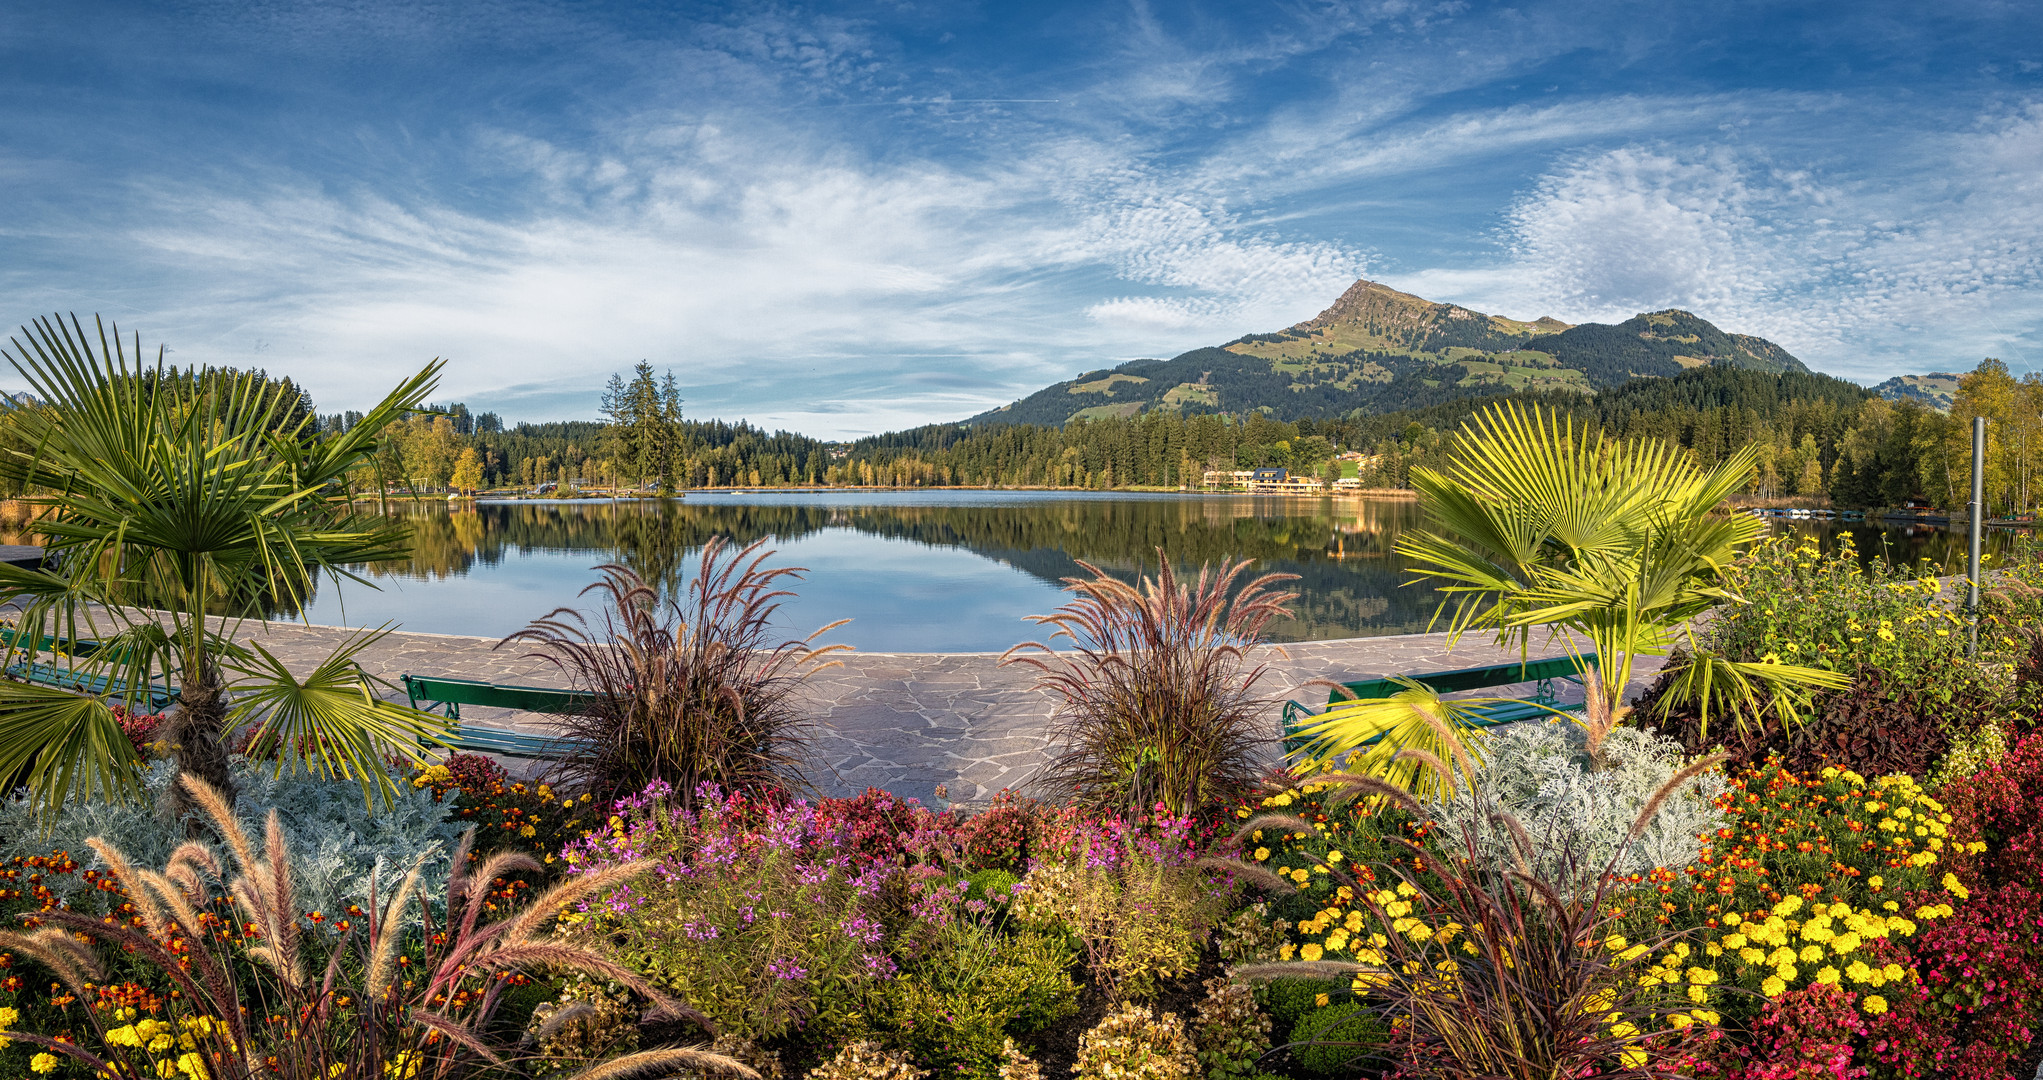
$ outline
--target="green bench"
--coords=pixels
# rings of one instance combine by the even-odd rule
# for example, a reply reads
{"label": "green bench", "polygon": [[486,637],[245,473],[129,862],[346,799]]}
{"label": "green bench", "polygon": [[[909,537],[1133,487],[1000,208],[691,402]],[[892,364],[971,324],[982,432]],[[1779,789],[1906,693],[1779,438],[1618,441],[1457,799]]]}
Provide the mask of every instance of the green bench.
{"label": "green bench", "polygon": [[[1471,722],[1482,728],[1551,717],[1559,702],[1554,683],[1558,680],[1580,683],[1585,669],[1596,662],[1596,653],[1587,653],[1578,658],[1569,656],[1533,661],[1403,676],[1441,694],[1535,682],[1535,693],[1528,698],[1490,702],[1472,710]],[[1327,705],[1331,707],[1348,701],[1388,698],[1409,688],[1387,678],[1342,683],[1346,693],[1330,689]],[[1299,733],[1321,715],[1300,702],[1286,701],[1283,711],[1285,753],[1293,755],[1309,742]],[[1375,743],[1381,735],[1363,745]]]}
{"label": "green bench", "polygon": [[[179,700],[177,688],[161,684],[152,684],[142,690],[131,689],[125,681],[109,675],[95,675],[54,664],[24,659],[5,666],[4,675],[21,681],[103,697],[119,699],[132,711],[145,701],[150,712],[161,712]],[[47,635],[40,635],[32,646],[11,627],[0,627],[0,644],[31,656],[39,652],[62,653],[81,658],[95,656],[104,647],[101,642],[87,639],[69,640]]]}
{"label": "green bench", "polygon": [[533,759],[558,759],[587,745],[580,740],[527,734],[500,729],[462,726],[460,711],[462,705],[562,715],[578,715],[589,711],[597,699],[591,694],[557,689],[498,684],[475,680],[407,675],[401,676],[412,707],[424,711],[439,711],[455,723],[444,740],[456,750]]}

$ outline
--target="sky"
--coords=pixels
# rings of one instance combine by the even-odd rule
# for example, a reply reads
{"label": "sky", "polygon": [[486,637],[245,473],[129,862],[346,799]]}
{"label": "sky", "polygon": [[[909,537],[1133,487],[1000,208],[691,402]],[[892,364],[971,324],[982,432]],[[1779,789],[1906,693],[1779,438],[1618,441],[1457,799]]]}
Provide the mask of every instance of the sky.
{"label": "sky", "polygon": [[968,416],[1079,372],[1224,342],[1312,317],[1359,277],[1500,315],[1611,322],[1671,306],[1779,343],[1819,370],[1865,382],[2001,357],[2017,370],[2043,369],[2043,10],[2034,0],[1795,2],[1336,2],[668,4],[476,2],[8,2],[0,3],[0,292],[8,325],[56,312],[103,316],[179,363],[255,366],[299,380],[323,412],[364,407],[434,356],[449,361],[436,398],[528,421],[595,417],[602,382],[643,359],[678,378],[688,413],[839,438]]}

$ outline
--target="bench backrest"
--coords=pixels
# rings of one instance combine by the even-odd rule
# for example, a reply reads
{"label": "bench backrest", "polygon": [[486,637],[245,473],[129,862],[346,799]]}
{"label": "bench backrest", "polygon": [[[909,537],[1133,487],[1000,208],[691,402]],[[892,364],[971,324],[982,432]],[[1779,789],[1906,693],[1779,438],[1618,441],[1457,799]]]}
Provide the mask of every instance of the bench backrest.
{"label": "bench backrest", "polygon": [[465,705],[561,715],[578,715],[589,711],[597,701],[594,695],[561,689],[499,684],[476,680],[405,675],[403,681],[414,705],[426,702],[448,705]]}
{"label": "bench backrest", "polygon": [[[1579,658],[1567,656],[1524,662],[1405,676],[1438,693],[1448,693],[1578,676],[1596,661],[1596,653],[1586,653]],[[1389,697],[1404,691],[1405,687],[1388,679],[1375,679],[1342,684],[1350,694],[1329,690],[1328,704],[1332,705],[1351,700]]]}

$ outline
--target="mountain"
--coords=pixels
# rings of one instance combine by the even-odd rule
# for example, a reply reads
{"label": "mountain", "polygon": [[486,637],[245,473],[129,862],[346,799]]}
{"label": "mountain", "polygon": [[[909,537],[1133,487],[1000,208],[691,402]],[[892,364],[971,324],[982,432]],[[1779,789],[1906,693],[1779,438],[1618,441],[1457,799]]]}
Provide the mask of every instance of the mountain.
{"label": "mountain", "polygon": [[1948,412],[1958,389],[1960,374],[1933,372],[1925,375],[1903,375],[1893,377],[1873,387],[1874,392],[1890,401],[1915,400],[1941,411]]}
{"label": "mountain", "polygon": [[1359,281],[1316,318],[1275,333],[1248,335],[1225,345],[1196,349],[1168,360],[1136,360],[1052,385],[1016,402],[974,417],[965,423],[1027,423],[1057,425],[1079,418],[1125,417],[1160,408],[1188,412],[1240,412],[1263,409],[1282,420],[1424,407],[1462,397],[1512,390],[1566,390],[1585,393],[1645,376],[1671,376],[1696,366],[1731,366],[1775,373],[1809,373],[1807,366],[1779,346],[1760,338],[1726,333],[1704,319],[1679,309],[1641,314],[1622,323],[1570,325],[1550,317],[1524,322],[1423,299],[1365,280]]}

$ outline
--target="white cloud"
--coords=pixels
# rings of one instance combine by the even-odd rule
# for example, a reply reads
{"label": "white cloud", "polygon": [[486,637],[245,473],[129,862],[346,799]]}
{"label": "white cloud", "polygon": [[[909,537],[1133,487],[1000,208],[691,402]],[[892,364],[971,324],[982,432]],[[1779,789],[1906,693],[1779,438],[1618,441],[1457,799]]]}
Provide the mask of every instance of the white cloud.
{"label": "white cloud", "polygon": [[1507,257],[1488,267],[1417,271],[1396,276],[1400,286],[1486,310],[1517,314],[1550,313],[1571,322],[1620,320],[1640,311],[1682,306],[1731,330],[1769,336],[1820,369],[1873,380],[1898,371],[1967,364],[1993,352],[2024,365],[2043,360],[2022,355],[2043,313],[2043,221],[2033,211],[2043,190],[2043,107],[2029,106],[1949,134],[1891,133],[1890,161],[1921,166],[1894,170],[1882,179],[1785,167],[1779,157],[1724,143],[1683,151],[1651,143],[1570,156],[1532,185],[1504,214]]}

